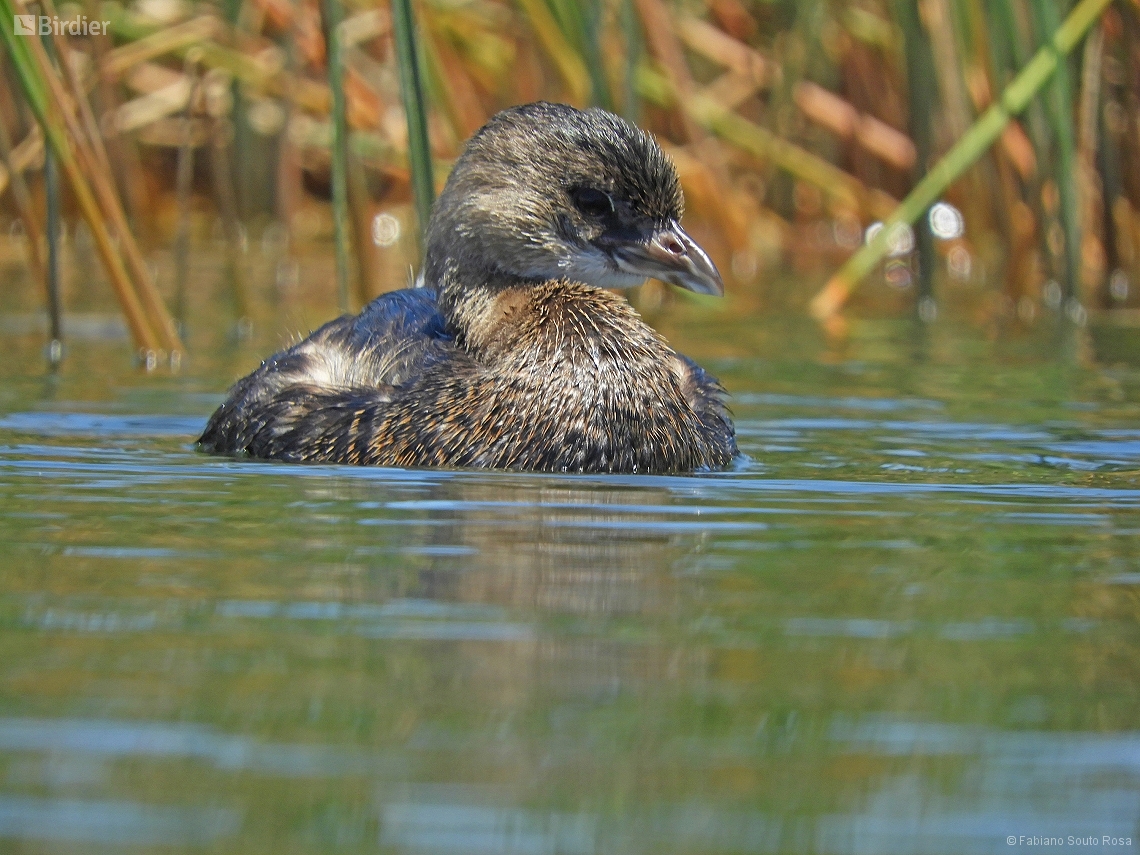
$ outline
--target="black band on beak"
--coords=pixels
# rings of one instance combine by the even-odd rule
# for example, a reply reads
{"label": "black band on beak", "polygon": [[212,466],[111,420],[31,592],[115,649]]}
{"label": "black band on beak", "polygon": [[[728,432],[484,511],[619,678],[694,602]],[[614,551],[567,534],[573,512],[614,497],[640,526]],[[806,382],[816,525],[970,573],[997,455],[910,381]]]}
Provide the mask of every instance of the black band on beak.
{"label": "black band on beak", "polygon": [[655,278],[700,294],[723,296],[724,290],[723,280],[712,261],[700,246],[674,221],[654,233],[646,244],[629,244],[613,249],[613,256],[620,269],[629,274]]}

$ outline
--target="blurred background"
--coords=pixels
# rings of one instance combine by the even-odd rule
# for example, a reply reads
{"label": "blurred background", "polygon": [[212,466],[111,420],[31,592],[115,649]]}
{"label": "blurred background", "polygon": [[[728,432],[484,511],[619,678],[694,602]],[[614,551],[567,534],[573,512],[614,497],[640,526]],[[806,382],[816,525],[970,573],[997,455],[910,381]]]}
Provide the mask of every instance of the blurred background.
{"label": "blurred background", "polygon": [[[872,313],[917,313],[933,321],[940,303],[959,307],[981,323],[1031,324],[1058,312],[1083,325],[1089,311],[1132,306],[1140,259],[1140,134],[1140,7],[1134,2],[751,0],[435,0],[417,3],[261,0],[191,3],[180,0],[44,5],[8,0],[6,11],[52,18],[51,36],[7,35],[0,113],[1,288],[8,306],[49,315],[95,309],[115,294],[126,326],[143,353],[181,351],[197,320],[247,335],[263,301],[295,300],[295,324],[314,323],[407,284],[419,261],[418,237],[430,198],[469,136],[499,108],[539,99],[603,106],[653,131],[679,167],[688,205],[687,223],[727,277],[738,311],[756,314],[775,303],[805,314],[811,298],[957,141],[976,135],[978,120],[1010,87],[1025,110],[972,152],[955,152],[957,180],[940,182],[891,234],[855,298]],[[1075,11],[1055,73],[1019,87],[1014,78],[1037,55],[1056,60],[1054,39]],[[651,282],[634,299],[647,312],[673,297]],[[55,143],[69,150],[46,158]]]}

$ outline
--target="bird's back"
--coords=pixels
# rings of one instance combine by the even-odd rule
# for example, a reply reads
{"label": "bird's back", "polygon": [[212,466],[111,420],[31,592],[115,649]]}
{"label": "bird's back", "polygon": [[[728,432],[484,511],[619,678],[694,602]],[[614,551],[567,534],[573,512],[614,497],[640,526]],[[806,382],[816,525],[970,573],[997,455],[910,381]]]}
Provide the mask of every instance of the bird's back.
{"label": "bird's back", "polygon": [[367,397],[379,403],[389,398],[393,389],[407,384],[439,364],[459,355],[438,311],[435,290],[416,287],[381,295],[356,316],[343,316],[324,325],[307,338],[264,361],[260,367],[233,385],[221,407],[213,414],[198,442],[204,451],[283,459],[301,459],[282,447],[279,438],[297,418],[324,404],[330,395],[345,399]]}

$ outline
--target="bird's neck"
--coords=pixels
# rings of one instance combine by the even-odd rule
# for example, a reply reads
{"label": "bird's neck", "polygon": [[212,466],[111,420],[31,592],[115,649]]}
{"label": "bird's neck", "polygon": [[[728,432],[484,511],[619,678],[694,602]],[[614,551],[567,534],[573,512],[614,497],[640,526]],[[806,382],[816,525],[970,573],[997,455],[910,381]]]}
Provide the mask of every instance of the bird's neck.
{"label": "bird's neck", "polygon": [[435,289],[438,296],[437,303],[449,331],[464,346],[472,347],[485,338],[488,325],[494,325],[502,315],[502,295],[536,286],[538,282],[515,276],[494,268],[481,268],[468,263],[462,265],[449,261],[436,265],[426,265],[425,284]]}
{"label": "bird's neck", "polygon": [[578,383],[597,373],[605,374],[640,361],[663,362],[673,356],[670,348],[642,319],[622,296],[590,285],[563,280],[466,291],[454,317],[463,327],[456,340],[479,360],[499,365],[504,371],[516,370],[553,376],[567,366],[572,366]]}
{"label": "bird's neck", "polygon": [[436,289],[437,304],[448,329],[460,346],[483,359],[508,362],[521,359],[530,363],[571,359],[585,365],[642,358],[668,360],[673,352],[622,296],[593,285],[560,279],[536,280],[473,264],[469,258],[462,263],[445,257],[440,263],[425,265],[425,284]]}

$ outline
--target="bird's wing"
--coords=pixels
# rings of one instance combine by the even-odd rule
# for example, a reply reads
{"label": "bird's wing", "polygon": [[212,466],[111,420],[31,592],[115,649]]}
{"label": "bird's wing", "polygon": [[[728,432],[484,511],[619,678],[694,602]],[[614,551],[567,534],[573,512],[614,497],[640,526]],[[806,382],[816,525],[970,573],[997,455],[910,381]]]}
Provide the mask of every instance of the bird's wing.
{"label": "bird's wing", "polygon": [[326,388],[362,388],[405,385],[441,358],[446,358],[453,350],[453,341],[446,333],[443,319],[438,310],[434,289],[418,288],[392,292],[378,297],[358,315],[342,317],[325,325],[296,347],[305,355],[307,376],[298,380]]}
{"label": "bird's wing", "polygon": [[356,316],[343,316],[324,325],[304,340],[264,361],[261,366],[233,386],[223,404],[213,415],[198,442],[206,450],[224,453],[250,452],[265,457],[253,448],[255,437],[278,434],[302,412],[311,412],[316,405],[329,406],[329,396],[349,402],[344,405],[355,407],[363,399],[379,405],[389,400],[393,389],[414,381],[425,371],[454,355],[457,349],[446,332],[432,288],[405,289],[380,296]]}
{"label": "bird's wing", "polygon": [[707,372],[692,360],[678,352],[675,356],[681,366],[681,375],[682,389],[689,404],[703,424],[716,435],[725,437],[735,453],[734,428],[731,414],[726,403],[727,393],[717,378]]}
{"label": "bird's wing", "polygon": [[282,460],[290,462],[326,462],[356,464],[365,462],[378,425],[396,390],[392,386],[361,389],[328,390],[306,385],[291,385],[249,409],[241,426],[240,445],[233,450],[247,453],[257,458]]}

